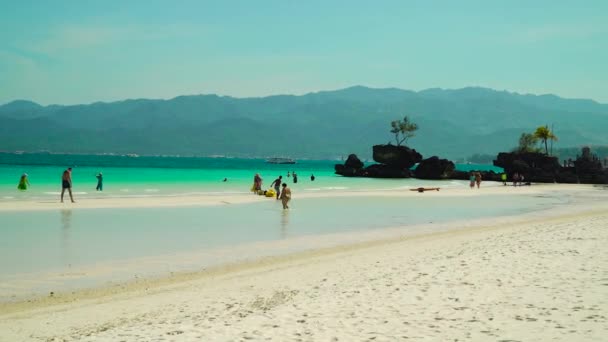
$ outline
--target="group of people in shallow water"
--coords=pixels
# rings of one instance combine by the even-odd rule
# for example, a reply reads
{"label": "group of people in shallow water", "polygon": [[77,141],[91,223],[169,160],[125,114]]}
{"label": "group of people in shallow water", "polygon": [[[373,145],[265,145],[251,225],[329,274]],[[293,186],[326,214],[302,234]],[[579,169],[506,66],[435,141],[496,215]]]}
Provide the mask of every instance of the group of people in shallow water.
{"label": "group of people in shallow water", "polygon": [[[273,181],[270,185],[274,190],[276,194],[276,199],[282,201],[283,209],[289,209],[288,203],[291,199],[291,190],[283,180],[283,176],[281,175]],[[253,180],[252,192],[258,193],[262,191],[262,186],[263,180],[259,173],[256,173]],[[294,183],[298,183],[298,177],[296,173],[287,171],[287,178],[292,177]],[[315,181],[316,177],[312,173],[309,180]]]}
{"label": "group of people in shallow water", "polygon": [[[62,189],[60,197],[61,204],[63,200],[66,189],[67,190],[72,203],[76,203],[73,198],[72,187],[72,178],[71,174],[73,169],[70,167],[63,171],[61,179],[62,183]],[[24,173],[20,178],[17,188],[22,191],[26,191],[30,185],[28,174]],[[103,191],[103,175],[100,171],[95,177],[97,178],[97,182],[96,191]]]}

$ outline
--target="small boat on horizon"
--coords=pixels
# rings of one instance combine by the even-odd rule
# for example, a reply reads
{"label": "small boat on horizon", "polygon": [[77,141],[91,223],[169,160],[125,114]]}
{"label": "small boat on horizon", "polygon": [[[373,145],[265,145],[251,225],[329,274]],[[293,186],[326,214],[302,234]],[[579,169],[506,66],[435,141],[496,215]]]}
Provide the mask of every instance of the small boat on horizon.
{"label": "small boat on horizon", "polygon": [[293,159],[289,158],[273,157],[275,158],[269,158],[265,161],[268,163],[273,164],[294,164],[297,162]]}

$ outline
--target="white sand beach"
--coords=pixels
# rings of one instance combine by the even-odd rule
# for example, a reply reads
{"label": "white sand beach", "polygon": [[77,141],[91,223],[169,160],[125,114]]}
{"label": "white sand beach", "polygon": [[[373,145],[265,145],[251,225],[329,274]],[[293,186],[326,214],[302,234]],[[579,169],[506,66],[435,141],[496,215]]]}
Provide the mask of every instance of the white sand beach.
{"label": "white sand beach", "polygon": [[[177,275],[171,278],[146,281],[17,303],[0,303],[0,341],[318,341],[605,341],[608,331],[608,204],[604,202],[504,220],[484,220],[477,224],[451,227],[450,231],[400,237],[329,248],[234,265],[205,272]],[[559,185],[516,189],[523,191],[566,191],[577,196],[585,196],[590,187]],[[468,191],[432,193],[436,196],[464,195],[475,194]],[[407,192],[399,196],[427,195]],[[486,188],[487,192],[505,190]]]}

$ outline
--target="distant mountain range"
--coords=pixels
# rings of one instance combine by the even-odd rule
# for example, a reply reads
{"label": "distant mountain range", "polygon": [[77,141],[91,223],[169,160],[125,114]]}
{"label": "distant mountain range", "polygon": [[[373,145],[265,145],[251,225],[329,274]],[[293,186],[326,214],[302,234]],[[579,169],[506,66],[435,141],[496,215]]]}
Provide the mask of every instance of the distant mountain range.
{"label": "distant mountain range", "polygon": [[300,96],[282,95],[259,98],[237,98],[213,95],[180,96],[169,100],[153,100],[141,99],[67,106],[58,105],[42,106],[32,102],[20,100],[0,106],[0,151],[45,151],[75,153],[131,153],[155,155],[193,155],[198,156],[221,155],[246,157],[287,156],[297,158],[334,158],[356,153],[364,158],[370,158],[372,145],[391,141],[390,121],[408,115],[421,127],[408,144],[427,157],[434,155],[456,159],[478,154],[492,154],[514,148],[522,131],[530,132],[540,125],[552,125],[559,140],[555,147],[572,147],[586,144],[608,145],[608,105],[588,100],[566,99],[551,95],[527,95],[474,87],[454,90],[430,89],[417,92],[392,88],[378,89],[356,86],[340,90],[316,92]]}

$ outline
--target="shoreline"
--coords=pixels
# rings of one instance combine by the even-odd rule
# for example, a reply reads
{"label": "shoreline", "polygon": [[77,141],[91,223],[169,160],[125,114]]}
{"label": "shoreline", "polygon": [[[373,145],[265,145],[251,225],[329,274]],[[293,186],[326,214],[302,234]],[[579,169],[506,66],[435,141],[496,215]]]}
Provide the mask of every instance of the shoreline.
{"label": "shoreline", "polygon": [[[522,189],[506,189],[499,187],[489,187],[484,190],[457,189],[422,194],[411,191],[379,191],[339,192],[327,194],[310,194],[301,198],[322,198],[361,197],[366,199],[399,197],[438,196],[458,199],[464,196],[477,196],[481,199],[489,199],[493,196],[504,195],[506,190],[512,195],[515,191],[519,195],[558,198],[557,192],[564,191],[564,198],[544,206],[517,213],[504,213],[497,216],[481,216],[473,218],[462,218],[414,223],[406,225],[388,225],[367,230],[332,231],[293,236],[285,239],[256,240],[233,244],[166,253],[143,255],[132,258],[100,260],[94,264],[85,264],[67,268],[57,268],[21,273],[7,274],[0,282],[0,288],[4,287],[6,293],[1,296],[0,304],[7,304],[44,299],[51,290],[55,297],[73,293],[96,291],[137,282],[163,282],[174,275],[197,274],[199,269],[208,270],[243,264],[255,264],[256,260],[272,259],[343,248],[367,244],[374,244],[379,241],[388,241],[484,226],[518,224],[532,220],[545,220],[561,215],[562,208],[567,208],[570,214],[593,210],[599,205],[585,199],[583,194],[598,195],[588,186],[570,186],[548,185],[544,187],[526,187]],[[100,206],[93,200],[84,208],[89,210],[119,208],[148,208],[197,207],[233,204],[244,204],[258,202],[258,196],[249,195],[242,202],[201,202],[199,197],[195,197],[197,203],[184,201],[165,203],[156,199],[151,202],[125,204],[120,201],[111,201],[112,206]],[[41,210],[56,210],[52,207],[37,208],[21,207],[16,212],[35,212]]]}
{"label": "shoreline", "polygon": [[[172,275],[145,277],[134,280],[87,288],[67,292],[63,291],[53,292],[52,296],[42,295],[29,297],[13,302],[0,302],[0,316],[30,309],[63,304],[81,300],[86,300],[106,297],[116,295],[116,288],[126,294],[139,290],[152,291],[156,290],[161,291],[163,286],[179,285],[185,282],[206,279],[241,272],[254,271],[260,268],[278,266],[285,263],[298,262],[306,262],[309,258],[328,257],[337,254],[362,250],[407,242],[414,242],[420,240],[449,238],[451,236],[456,236],[478,232],[490,232],[495,230],[508,229],[508,225],[513,225],[547,223],[586,216],[602,214],[608,205],[598,205],[595,209],[579,208],[568,214],[555,214],[557,208],[553,207],[527,213],[521,216],[511,215],[494,218],[482,218],[469,221],[452,221],[439,224],[444,229],[425,231],[431,225],[425,224],[413,226],[421,230],[414,232],[402,232],[399,227],[389,227],[370,232],[355,234],[364,236],[360,241],[340,244],[333,246],[309,249],[285,254],[257,257],[250,260],[244,260],[205,267],[200,271],[172,272]],[[454,225],[460,228],[450,229],[445,228]],[[376,236],[375,240],[369,236]]]}
{"label": "shoreline", "polygon": [[[202,277],[208,274],[226,273],[230,270],[240,270],[271,262],[282,262],[286,260],[298,259],[310,255],[323,255],[345,250],[355,250],[372,246],[395,243],[407,240],[485,229],[494,229],[505,225],[541,222],[579,215],[590,212],[599,213],[605,205],[589,203],[583,200],[579,203],[555,203],[546,207],[517,214],[507,214],[496,217],[480,217],[472,219],[454,219],[442,222],[419,223],[407,226],[390,226],[363,231],[332,232],[294,237],[287,240],[254,241],[243,245],[228,245],[219,247],[218,251],[231,251],[235,249],[248,256],[243,259],[230,260],[208,265],[201,265],[203,271],[174,271],[139,277],[140,272],[135,272],[135,280],[107,280],[104,285],[99,285],[53,291],[52,299],[40,293],[21,296],[16,300],[0,301],[0,312],[31,303],[44,302],[54,303],[88,297],[89,294],[98,295],[112,293],[113,288],[132,288],[137,289],[141,286],[148,287]],[[149,256],[101,264],[101,269],[108,273],[111,269],[128,269],[134,265],[157,262],[161,258],[167,263],[193,259],[205,259],[200,257],[204,252],[191,251],[172,255],[163,255]],[[351,192],[333,193],[329,196],[306,196],[302,198],[334,198],[357,196],[369,198],[380,197],[398,197],[424,195],[416,192],[377,192],[361,191]],[[267,250],[278,245],[290,246],[299,245],[306,245],[302,250],[286,248],[288,252],[268,255],[263,254],[258,256],[249,254],[254,249]],[[95,268],[91,265],[73,268],[68,274],[96,274]],[[153,205],[141,206],[137,202],[133,207],[125,206],[109,207],[101,206],[87,207],[82,209],[142,208],[157,208]],[[52,270],[32,273],[34,277],[45,276],[52,279],[59,275]],[[443,196],[456,197],[465,196],[470,189],[466,189]],[[221,205],[225,203],[203,202],[187,206],[206,206]],[[528,187],[527,195],[533,194],[540,195],[546,192]],[[254,203],[257,196],[252,196],[254,200],[238,202],[229,204],[241,204]],[[174,207],[165,203],[158,203],[158,208]],[[54,210],[54,208],[18,210],[23,211]],[[560,210],[566,205],[570,214],[565,215]],[[561,187],[550,186],[552,191],[565,190]],[[498,195],[493,191],[481,195]],[[587,185],[583,185],[581,190],[589,190]],[[185,207],[182,201],[175,207]],[[320,239],[324,240],[326,244],[317,244]],[[472,190],[471,196],[475,196],[476,190]],[[25,273],[17,276],[29,275]],[[28,282],[27,277],[23,281]]]}
{"label": "shoreline", "polygon": [[[90,198],[80,199],[76,196],[76,203],[71,203],[66,199],[65,204],[58,201],[39,201],[25,200],[0,202],[0,212],[5,211],[65,210],[94,209],[129,208],[191,207],[254,203],[268,199],[264,197],[249,193],[243,194],[219,193],[211,195],[191,195],[132,197]],[[368,190],[344,190],[323,192],[319,191],[309,191],[299,192],[294,195],[294,200],[313,198],[366,197],[402,197],[429,196],[449,197],[458,196],[471,196],[517,194],[541,194],[548,190],[553,191],[563,191],[568,192],[579,191],[602,190],[599,186],[578,184],[534,184],[530,186],[513,187],[509,186],[500,186],[495,182],[491,185],[477,189],[444,187],[439,191],[429,191],[422,193],[408,189]]]}
{"label": "shoreline", "polygon": [[[607,264],[606,252],[595,248],[607,239],[602,224],[608,222],[607,206],[604,202],[585,209],[583,203],[567,214],[561,210],[500,219],[441,232],[392,238],[268,258],[155,280],[144,280],[134,283],[26,302],[0,305],[0,336],[19,340],[60,338],[93,340],[98,338],[112,340],[126,337],[193,340],[199,337],[210,339],[237,339],[276,336],[280,339],[291,339],[305,327],[313,328],[311,339],[327,339],[332,333],[342,340],[364,336],[435,336],[439,340],[455,336],[480,340],[495,339],[499,336],[516,340],[554,336],[574,340],[591,340],[605,333],[599,322],[606,322],[607,297],[596,297],[608,290],[601,282],[601,271]],[[571,291],[547,304],[544,300],[561,291]],[[449,323],[454,320],[461,322],[462,331]],[[551,313],[550,319],[538,319],[546,311]],[[574,311],[566,310],[573,306],[582,308]],[[580,322],[567,317],[574,314]],[[359,324],[357,317],[367,319]],[[501,280],[491,283],[493,276]],[[402,304],[392,306],[393,300]],[[562,268],[571,272],[564,275]]]}

